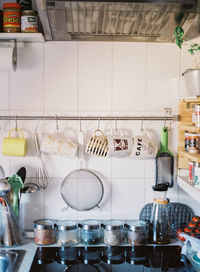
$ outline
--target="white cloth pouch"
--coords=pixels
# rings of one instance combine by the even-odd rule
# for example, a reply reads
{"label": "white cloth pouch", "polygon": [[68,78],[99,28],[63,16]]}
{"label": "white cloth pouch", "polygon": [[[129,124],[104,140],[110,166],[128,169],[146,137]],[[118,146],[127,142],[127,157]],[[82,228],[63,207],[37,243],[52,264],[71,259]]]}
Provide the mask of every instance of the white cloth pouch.
{"label": "white cloth pouch", "polygon": [[60,155],[64,156],[68,158],[74,158],[76,154],[78,146],[77,144],[70,141],[65,135],[59,133],[49,134],[51,133],[46,133],[44,137],[40,146],[40,151],[46,153]]}
{"label": "white cloth pouch", "polygon": [[157,153],[157,147],[153,142],[148,132],[144,129],[140,129],[138,132],[136,137],[134,137],[134,140],[133,149],[131,153],[130,157],[136,159],[154,159]]}

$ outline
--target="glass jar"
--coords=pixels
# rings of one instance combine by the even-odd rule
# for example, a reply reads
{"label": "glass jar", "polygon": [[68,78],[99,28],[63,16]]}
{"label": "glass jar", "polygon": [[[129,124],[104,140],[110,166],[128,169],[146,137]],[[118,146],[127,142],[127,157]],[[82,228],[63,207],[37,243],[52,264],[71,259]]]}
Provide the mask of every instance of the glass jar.
{"label": "glass jar", "polygon": [[148,239],[148,227],[146,222],[141,220],[130,220],[132,221],[128,221],[126,225],[127,229],[128,242],[130,245],[139,246],[144,245],[147,243]]}
{"label": "glass jar", "polygon": [[53,220],[45,219],[41,219],[34,221],[34,240],[36,244],[41,245],[47,245],[52,244],[56,242],[56,230],[55,223]]}
{"label": "glass jar", "polygon": [[38,31],[38,19],[37,12],[32,10],[23,10],[21,16],[21,32],[26,33],[37,33]]}
{"label": "glass jar", "polygon": [[21,22],[20,24],[21,16],[21,7],[19,4],[15,3],[4,3],[3,8],[3,31],[9,33],[15,33],[20,32],[21,28]]}
{"label": "glass jar", "polygon": [[125,238],[125,234],[124,225],[122,221],[118,220],[108,220],[103,223],[104,233],[104,243],[108,245],[120,245],[124,243]]}
{"label": "glass jar", "polygon": [[92,245],[101,243],[102,239],[102,234],[101,225],[100,221],[90,219],[92,220],[85,220],[80,223],[81,235],[81,239],[82,243],[88,245]]}
{"label": "glass jar", "polygon": [[64,220],[57,223],[58,231],[58,235],[57,242],[59,245],[63,245],[72,246],[78,244],[78,226],[76,222],[68,220]]}

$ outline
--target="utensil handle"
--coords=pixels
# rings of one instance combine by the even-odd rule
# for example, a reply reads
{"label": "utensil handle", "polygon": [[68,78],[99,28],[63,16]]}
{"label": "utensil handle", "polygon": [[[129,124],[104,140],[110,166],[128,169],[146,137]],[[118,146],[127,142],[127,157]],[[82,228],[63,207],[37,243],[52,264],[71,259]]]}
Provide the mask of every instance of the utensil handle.
{"label": "utensil handle", "polygon": [[35,148],[37,156],[40,156],[41,155],[39,143],[39,140],[37,131],[34,131],[33,135],[34,135]]}

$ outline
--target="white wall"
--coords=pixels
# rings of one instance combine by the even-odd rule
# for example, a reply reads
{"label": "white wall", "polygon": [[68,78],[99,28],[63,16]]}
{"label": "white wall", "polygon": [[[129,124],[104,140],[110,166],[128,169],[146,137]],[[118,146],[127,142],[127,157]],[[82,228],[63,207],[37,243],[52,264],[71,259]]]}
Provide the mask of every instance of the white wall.
{"label": "white wall", "polygon": [[[180,50],[172,44],[118,43],[47,42],[46,44],[26,44],[18,50],[19,63],[17,72],[0,72],[0,114],[23,115],[93,115],[97,116],[110,115],[164,115],[164,107],[171,107],[174,114],[178,114],[178,99],[180,92],[185,91],[180,75],[188,65],[190,61],[186,53],[181,57]],[[73,169],[77,169],[80,165],[79,159],[69,159],[53,155],[43,155],[51,179],[47,189],[31,195],[24,195],[22,199],[23,204],[23,212],[26,222],[25,227],[31,227],[34,219],[41,217],[61,219],[72,218],[78,219],[87,218],[137,218],[142,207],[153,199],[151,186],[155,183],[155,165],[154,160],[140,161],[124,158],[115,158],[111,159],[87,157],[87,165],[89,169],[96,171],[102,179],[105,189],[105,196],[100,210],[96,209],[88,212],[77,212],[70,209],[64,213],[60,210],[65,206],[60,194],[60,186],[64,177]],[[22,128],[28,141],[28,155],[24,158],[5,157],[0,155],[1,163],[5,169],[7,176],[13,174],[23,165],[27,168],[28,177],[35,177],[37,162],[35,155],[32,133],[36,125],[37,121],[18,121],[18,126]],[[199,205],[190,198],[175,184],[174,188],[169,190],[168,195],[171,201],[179,201],[189,205],[199,213]],[[76,141],[79,126],[79,122],[71,121],[59,121],[59,128]],[[140,122],[135,121],[119,121],[117,126],[131,135],[136,135]],[[155,141],[159,145],[160,130],[164,122],[145,122],[145,126],[151,133]],[[169,147],[176,157],[177,147],[177,123],[174,122],[169,133]],[[55,131],[57,124],[53,121],[43,122],[39,125],[40,140],[44,132]],[[1,137],[5,137],[8,133],[9,129],[14,127],[15,121],[1,121]],[[82,125],[87,137],[97,128],[97,122],[87,122],[83,121]],[[114,122],[102,121],[99,127],[104,131],[114,127]]]}

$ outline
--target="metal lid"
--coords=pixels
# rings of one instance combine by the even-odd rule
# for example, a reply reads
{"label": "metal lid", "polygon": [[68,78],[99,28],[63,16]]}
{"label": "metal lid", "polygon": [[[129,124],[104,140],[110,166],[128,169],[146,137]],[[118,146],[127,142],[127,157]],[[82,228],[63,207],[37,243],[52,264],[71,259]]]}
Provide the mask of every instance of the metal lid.
{"label": "metal lid", "polygon": [[124,223],[122,221],[115,219],[111,220],[104,221],[103,226],[104,229],[109,230],[120,230],[124,228]]}
{"label": "metal lid", "polygon": [[99,220],[87,219],[89,220],[85,220],[80,223],[80,228],[81,228],[85,230],[89,230],[100,229],[101,227],[101,222]]}
{"label": "metal lid", "polygon": [[146,231],[147,229],[147,225],[145,221],[141,220],[130,220],[132,221],[128,221],[126,225],[128,229],[128,230],[135,231]]}
{"label": "metal lid", "polygon": [[32,15],[36,16],[38,14],[37,11],[29,10],[23,10],[22,13],[22,17],[23,15],[27,15],[31,14],[32,17]]}
{"label": "metal lid", "polygon": [[57,223],[58,229],[59,230],[74,230],[78,228],[77,223],[74,221],[66,220],[62,220],[64,221],[60,221]]}
{"label": "metal lid", "polygon": [[34,229],[42,230],[47,229],[54,229],[56,224],[55,225],[55,221],[48,219],[41,219],[37,220],[33,222],[34,224]]}
{"label": "metal lid", "polygon": [[167,191],[169,186],[169,183],[167,182],[165,183],[156,184],[155,186],[152,186],[153,190],[156,191]]}

